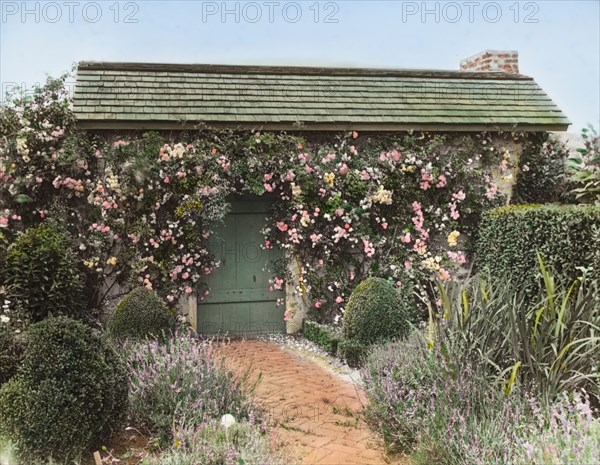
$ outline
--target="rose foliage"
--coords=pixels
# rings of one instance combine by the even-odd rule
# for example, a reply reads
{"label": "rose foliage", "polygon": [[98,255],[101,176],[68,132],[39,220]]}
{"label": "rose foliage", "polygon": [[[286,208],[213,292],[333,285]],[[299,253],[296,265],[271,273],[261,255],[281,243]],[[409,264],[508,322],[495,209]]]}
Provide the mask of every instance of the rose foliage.
{"label": "rose foliage", "polygon": [[353,132],[326,136],[300,132],[286,133],[202,129],[169,133],[96,133],[79,128],[71,110],[63,79],[51,80],[33,96],[20,96],[0,110],[0,242],[5,250],[24,229],[52,218],[60,222],[71,237],[78,259],[85,266],[89,308],[99,308],[111,285],[139,283],[154,290],[168,302],[175,302],[180,296],[195,293],[201,297],[207,293],[206,279],[219,265],[208,248],[214,229],[228,212],[231,194],[267,195],[273,198],[273,212],[264,230],[264,248],[280,247],[285,253],[270,286],[280,289],[289,274],[289,262],[297,260],[299,279],[298,292],[319,320],[339,320],[353,286],[367,276],[384,277],[399,286],[408,279],[423,291],[428,279],[448,280],[468,259],[470,240],[483,210],[506,203],[491,175],[511,178],[511,155],[509,148],[524,135],[455,134],[409,133],[369,135]]}

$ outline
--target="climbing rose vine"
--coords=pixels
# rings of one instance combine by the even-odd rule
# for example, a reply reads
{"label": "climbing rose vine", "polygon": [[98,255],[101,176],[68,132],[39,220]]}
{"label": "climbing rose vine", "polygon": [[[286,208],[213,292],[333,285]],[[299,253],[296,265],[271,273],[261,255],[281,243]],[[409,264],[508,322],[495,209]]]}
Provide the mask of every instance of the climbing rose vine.
{"label": "climbing rose vine", "polygon": [[207,295],[206,278],[220,265],[208,249],[212,234],[229,210],[229,199],[234,192],[268,196],[273,199],[272,215],[265,227],[263,249],[278,247],[284,251],[270,288],[279,290],[295,268],[296,290],[319,319],[339,320],[353,286],[366,276],[383,276],[401,286],[410,279],[423,293],[429,279],[447,280],[468,260],[469,236],[474,232],[482,211],[505,202],[492,178],[492,170],[510,178],[512,158],[507,148],[521,137],[513,134],[494,139],[488,134],[453,135],[418,133],[371,135],[352,132],[329,136],[248,131],[217,131],[207,130],[136,134],[96,133],[79,129],[70,110],[62,79],[50,81],[33,96],[17,98],[0,112],[0,234],[5,249],[23,229],[44,221],[53,221],[70,234],[80,262],[75,264],[88,277],[90,305],[98,308],[112,283],[137,283],[156,290],[168,303],[188,294]]}

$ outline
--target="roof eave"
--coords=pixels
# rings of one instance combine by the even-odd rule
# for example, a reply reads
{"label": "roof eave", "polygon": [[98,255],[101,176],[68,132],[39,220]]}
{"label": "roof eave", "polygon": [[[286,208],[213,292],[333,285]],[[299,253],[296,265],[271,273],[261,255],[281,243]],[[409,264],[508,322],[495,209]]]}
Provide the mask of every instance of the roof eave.
{"label": "roof eave", "polygon": [[374,132],[420,131],[439,132],[508,132],[516,131],[527,132],[566,132],[571,122],[552,124],[458,124],[426,124],[416,123],[412,124],[376,123],[299,123],[295,124],[285,123],[267,123],[263,124],[251,123],[198,122],[186,121],[177,122],[173,121],[116,120],[83,120],[78,120],[78,126],[84,129],[97,130],[178,130],[185,131],[203,129],[265,130],[282,131],[351,131]]}

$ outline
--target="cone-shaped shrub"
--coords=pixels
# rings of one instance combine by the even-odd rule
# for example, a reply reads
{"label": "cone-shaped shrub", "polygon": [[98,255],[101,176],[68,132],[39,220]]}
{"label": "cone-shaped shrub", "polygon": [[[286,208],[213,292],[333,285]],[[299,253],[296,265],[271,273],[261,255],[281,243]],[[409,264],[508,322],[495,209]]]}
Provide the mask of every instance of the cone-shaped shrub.
{"label": "cone-shaped shrub", "polygon": [[120,302],[108,324],[108,330],[112,337],[119,340],[132,339],[155,338],[172,333],[176,327],[176,316],[166,308],[164,303],[154,291],[141,287],[133,290]]}
{"label": "cone-shaped shrub", "polygon": [[400,338],[407,335],[412,317],[416,308],[411,286],[405,285],[397,290],[392,283],[382,278],[368,278],[359,284],[353,291],[347,305],[344,318],[344,335],[346,339],[354,339],[364,344],[368,344]]}

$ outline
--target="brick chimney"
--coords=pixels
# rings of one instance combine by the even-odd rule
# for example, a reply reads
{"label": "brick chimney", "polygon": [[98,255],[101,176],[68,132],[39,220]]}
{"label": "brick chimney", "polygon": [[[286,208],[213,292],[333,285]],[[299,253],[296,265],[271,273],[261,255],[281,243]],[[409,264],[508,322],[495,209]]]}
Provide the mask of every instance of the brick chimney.
{"label": "brick chimney", "polygon": [[460,61],[460,67],[461,71],[486,72],[484,71],[497,72],[503,72],[515,74],[519,74],[518,57],[518,51],[513,51],[486,50]]}

